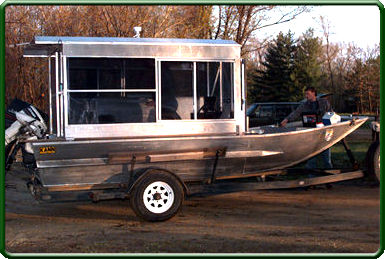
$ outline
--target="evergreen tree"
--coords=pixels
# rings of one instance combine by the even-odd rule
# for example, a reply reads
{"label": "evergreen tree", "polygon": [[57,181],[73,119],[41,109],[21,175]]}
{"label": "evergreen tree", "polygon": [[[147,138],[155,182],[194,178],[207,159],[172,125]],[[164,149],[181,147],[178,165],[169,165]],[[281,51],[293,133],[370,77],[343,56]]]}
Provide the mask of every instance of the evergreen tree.
{"label": "evergreen tree", "polygon": [[322,75],[321,66],[321,62],[320,58],[322,54],[322,38],[314,37],[314,33],[313,29],[308,29],[300,38],[297,45],[297,50],[295,58],[295,84],[297,89],[304,90],[307,86],[311,86],[319,89],[321,82]]}
{"label": "evergreen tree", "polygon": [[293,38],[293,34],[289,31],[285,36],[281,31],[276,39],[270,44],[269,44],[263,65],[265,69],[264,71],[255,71],[250,75],[254,77],[250,79],[254,84],[250,89],[249,96],[255,96],[254,102],[269,101],[298,101],[300,96],[302,96],[301,89],[297,89],[294,81],[295,77],[295,59],[296,48],[295,41]]}
{"label": "evergreen tree", "polygon": [[257,63],[257,62],[249,61],[247,67],[246,65],[246,70],[247,90],[247,103],[250,104],[257,102],[259,98],[258,93],[258,82],[260,82],[261,72]]}

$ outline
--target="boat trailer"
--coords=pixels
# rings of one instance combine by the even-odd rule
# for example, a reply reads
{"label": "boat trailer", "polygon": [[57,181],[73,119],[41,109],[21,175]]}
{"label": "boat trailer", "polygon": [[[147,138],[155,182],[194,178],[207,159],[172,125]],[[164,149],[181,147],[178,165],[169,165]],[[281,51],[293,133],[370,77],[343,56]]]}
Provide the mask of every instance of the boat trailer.
{"label": "boat trailer", "polygon": [[[271,172],[266,172],[266,174],[261,176],[264,181],[248,181],[244,182],[238,181],[227,182],[225,181],[212,184],[191,186],[190,189],[191,195],[197,194],[201,195],[218,194],[228,193],[241,191],[264,190],[281,189],[304,188],[312,186],[320,185],[361,178],[365,176],[364,172],[361,170],[352,171],[334,170],[324,170],[323,172],[328,175],[300,178],[292,180],[272,180],[276,177],[267,177]],[[273,174],[281,173],[281,175],[285,176],[288,170],[282,170],[280,171],[274,171]],[[271,180],[267,180],[267,178],[272,178]],[[322,170],[318,170],[319,173]]]}
{"label": "boat trailer", "polygon": [[[200,195],[221,194],[242,191],[282,189],[304,188],[306,189],[311,186],[324,185],[329,189],[333,183],[361,178],[368,176],[372,179],[374,178],[379,184],[380,179],[371,168],[374,162],[373,146],[379,147],[379,128],[378,123],[372,126],[373,135],[378,137],[372,139],[373,141],[367,152],[367,156],[366,160],[368,167],[367,171],[360,169],[360,165],[354,156],[345,138],[340,141],[344,148],[351,164],[351,168],[339,169],[315,169],[293,168],[288,168],[280,170],[261,172],[254,174],[249,174],[243,178],[237,177],[236,179],[226,178],[216,179],[214,170],[211,180],[205,185],[195,185],[190,187],[190,194],[193,195],[197,194]],[[296,175],[298,177],[292,177]]]}
{"label": "boat trailer", "polygon": [[[110,154],[109,159],[109,164],[124,164],[128,175],[129,180],[126,184],[100,186],[97,190],[90,186],[77,186],[79,187],[71,186],[70,190],[77,192],[72,194],[67,186],[46,188],[41,186],[37,188],[32,182],[29,182],[28,187],[35,197],[46,202],[54,201],[81,200],[91,200],[95,202],[102,200],[117,199],[125,199],[129,198],[129,193],[126,189],[130,189],[131,183],[135,181],[134,176],[135,165],[138,163],[147,163],[172,160],[199,159],[211,157],[215,157],[212,173],[205,183],[185,183],[185,187],[187,196],[205,196],[244,191],[262,190],[285,189],[302,188],[306,189],[311,186],[324,185],[329,189],[331,183],[362,178],[371,174],[359,169],[360,166],[344,138],[341,142],[351,163],[352,167],[343,169],[316,169],[290,168],[261,172],[239,176],[216,177],[216,167],[218,160],[226,155],[226,148],[220,148],[209,150],[193,151],[181,153],[162,153],[146,154],[142,153],[132,154],[124,154],[122,153]],[[114,191],[110,190],[113,186]]]}

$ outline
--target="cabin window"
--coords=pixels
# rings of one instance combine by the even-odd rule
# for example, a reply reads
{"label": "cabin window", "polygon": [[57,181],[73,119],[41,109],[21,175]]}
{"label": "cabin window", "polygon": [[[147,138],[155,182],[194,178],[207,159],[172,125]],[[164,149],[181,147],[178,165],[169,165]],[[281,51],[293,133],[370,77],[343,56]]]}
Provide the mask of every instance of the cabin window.
{"label": "cabin window", "polygon": [[191,62],[163,61],[161,64],[161,120],[179,120],[208,119],[230,119],[234,118],[233,62]]}
{"label": "cabin window", "polygon": [[[234,63],[217,61],[205,62],[179,61],[160,61],[160,68],[159,95],[156,94],[155,69],[155,59],[126,58],[68,58],[68,81],[67,85],[68,111],[68,124],[98,124],[155,122],[159,119],[164,120],[193,120],[216,119],[234,119],[234,81],[233,77]],[[160,111],[158,119],[156,110]],[[160,106],[156,104],[159,99]]]}
{"label": "cabin window", "polygon": [[68,120],[69,124],[97,124],[120,123],[132,123],[155,122],[156,118],[155,112],[156,106],[155,63],[154,59],[91,58],[68,58]]}
{"label": "cabin window", "polygon": [[79,58],[69,58],[69,82],[68,89],[73,90],[86,90],[109,89],[121,89],[121,75],[122,59],[111,59]]}
{"label": "cabin window", "polygon": [[193,62],[162,62],[161,71],[161,118],[164,120],[180,120],[178,119],[188,120],[194,118],[193,107]]}
{"label": "cabin window", "polygon": [[69,124],[98,124],[121,123],[155,122],[155,105],[154,101],[155,97],[155,93],[129,93],[122,95],[119,93],[100,93],[96,96],[92,92],[88,98],[86,98],[84,93],[70,93],[70,101],[71,108],[69,111]]}
{"label": "cabin window", "polygon": [[220,118],[225,119],[235,118],[234,117],[234,88],[233,83],[234,85],[233,78],[233,63],[226,62],[222,62],[222,87],[221,100],[220,104],[221,110],[222,113]]}
{"label": "cabin window", "polygon": [[124,77],[125,83],[125,89],[155,89],[155,63],[153,59],[124,59],[125,79]]}

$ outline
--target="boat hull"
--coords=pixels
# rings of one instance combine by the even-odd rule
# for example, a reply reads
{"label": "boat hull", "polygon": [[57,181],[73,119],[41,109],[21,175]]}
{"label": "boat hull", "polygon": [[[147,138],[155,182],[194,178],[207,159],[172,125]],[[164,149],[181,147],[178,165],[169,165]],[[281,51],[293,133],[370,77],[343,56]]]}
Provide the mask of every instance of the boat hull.
{"label": "boat hull", "polygon": [[215,176],[219,178],[234,177],[242,177],[260,172],[283,169],[302,162],[332,146],[363,124],[367,119],[360,119],[353,122],[345,122],[320,128],[311,128],[277,133],[212,136],[189,136],[150,138],[75,140],[67,140],[55,141],[49,140],[31,142],[37,165],[37,174],[43,186],[52,188],[64,186],[86,186],[91,189],[103,186],[107,188],[129,182],[131,172],[137,172],[146,168],[159,168],[170,171],[176,175],[184,182],[204,182],[211,178],[215,166]]}

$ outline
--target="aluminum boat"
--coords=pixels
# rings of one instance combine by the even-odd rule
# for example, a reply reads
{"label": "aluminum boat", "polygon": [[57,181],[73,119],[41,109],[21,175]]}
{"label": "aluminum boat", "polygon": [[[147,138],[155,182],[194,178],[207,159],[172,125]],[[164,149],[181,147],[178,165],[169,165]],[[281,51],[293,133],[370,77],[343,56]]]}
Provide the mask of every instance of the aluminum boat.
{"label": "aluminum boat", "polygon": [[314,156],[337,143],[364,123],[366,118],[354,119],[320,128],[308,128],[300,126],[282,128],[270,126],[248,129],[245,102],[245,66],[240,54],[241,46],[233,41],[223,40],[72,37],[37,37],[25,48],[24,56],[45,58],[48,62],[48,84],[50,103],[49,120],[46,127],[39,127],[41,133],[24,140],[26,154],[32,154],[34,166],[29,187],[37,199],[52,200],[59,194],[70,193],[76,198],[84,196],[94,199],[129,197],[134,211],[146,220],[164,220],[174,216],[191,184],[205,184],[215,179],[235,178],[290,167]]}

